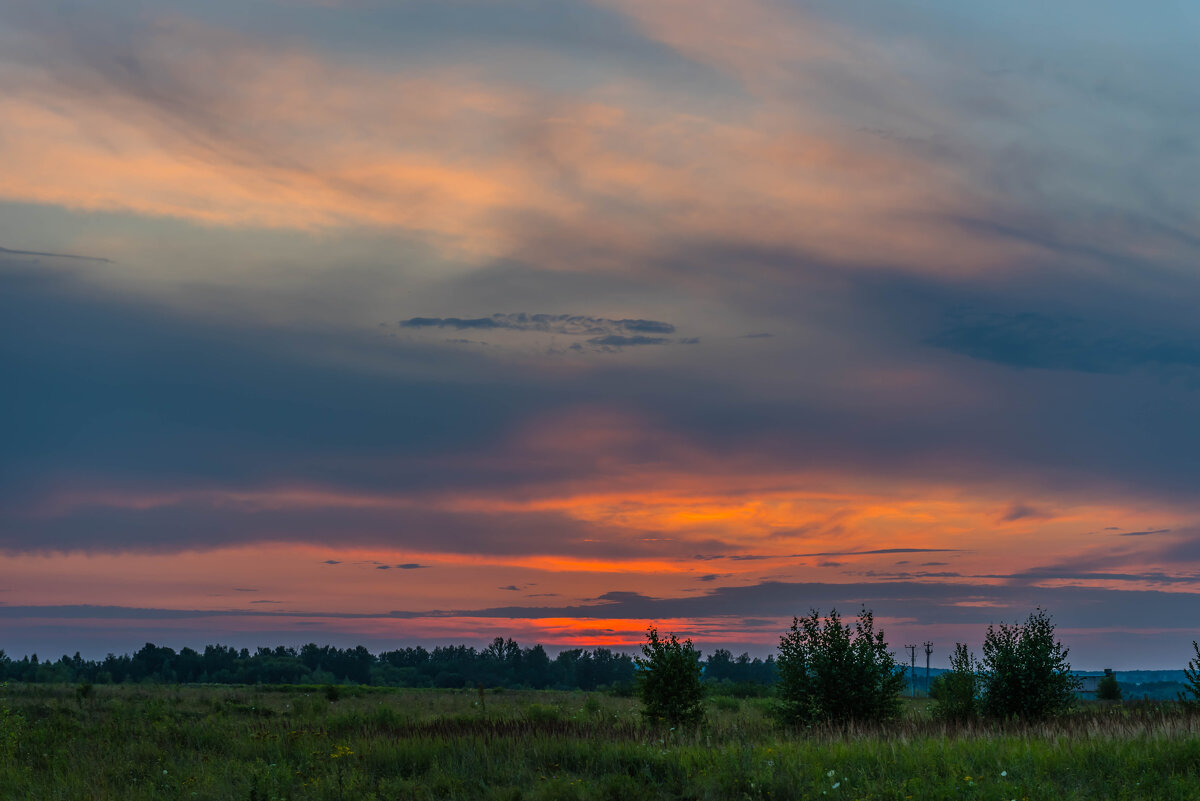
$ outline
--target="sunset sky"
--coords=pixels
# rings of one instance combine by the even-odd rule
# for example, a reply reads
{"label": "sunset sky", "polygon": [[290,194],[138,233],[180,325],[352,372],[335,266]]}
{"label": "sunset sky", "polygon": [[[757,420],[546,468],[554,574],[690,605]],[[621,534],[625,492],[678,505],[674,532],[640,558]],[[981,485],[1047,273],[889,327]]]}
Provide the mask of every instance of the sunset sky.
{"label": "sunset sky", "polygon": [[635,647],[650,622],[699,644],[767,655],[794,614],[871,607],[893,646],[932,639],[936,666],[960,640],[977,651],[987,625],[1049,609],[1076,668],[1182,668],[1200,631],[1200,102],[1200,3],[1087,1],[972,3],[950,0],[0,0],[0,645],[9,655],[128,652],[143,645],[478,644],[502,634],[528,644]]}

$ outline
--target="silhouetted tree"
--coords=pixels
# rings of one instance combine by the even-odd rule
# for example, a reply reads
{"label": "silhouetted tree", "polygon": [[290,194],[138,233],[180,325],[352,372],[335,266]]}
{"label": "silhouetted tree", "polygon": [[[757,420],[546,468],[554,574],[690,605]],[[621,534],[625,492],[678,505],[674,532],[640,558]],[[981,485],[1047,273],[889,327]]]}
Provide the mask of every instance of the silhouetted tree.
{"label": "silhouetted tree", "polygon": [[843,623],[835,609],[823,620],[816,609],[806,618],[794,618],[791,629],[781,637],[778,664],[779,674],[777,716],[785,725],[809,724],[820,722],[878,721],[896,717],[900,710],[899,693],[904,685],[904,669],[897,664],[885,641],[883,632],[874,630],[872,612],[863,608],[853,628]]}
{"label": "silhouetted tree", "polygon": [[1195,656],[1189,661],[1184,671],[1185,675],[1185,691],[1178,696],[1182,704],[1193,709],[1200,709],[1200,644],[1193,640],[1193,648]]}
{"label": "silhouetted tree", "polygon": [[1067,661],[1068,649],[1055,639],[1054,625],[1049,615],[1039,607],[1023,624],[1001,624],[997,627],[989,625],[983,645],[981,711],[988,716],[1007,719],[1042,720],[1065,713],[1075,702],[1075,690],[1080,686]]}
{"label": "silhouetted tree", "polygon": [[1114,674],[1108,671],[1098,682],[1096,692],[1097,700],[1116,701],[1121,700],[1122,694],[1121,688]]}
{"label": "silhouetted tree", "polygon": [[965,644],[957,643],[950,659],[950,670],[935,678],[931,684],[930,695],[934,700],[933,712],[935,716],[946,720],[965,721],[975,717],[978,713],[979,691],[979,666]]}
{"label": "silhouetted tree", "polygon": [[646,633],[647,642],[642,645],[642,657],[634,660],[642,672],[639,676],[644,715],[649,719],[679,725],[696,725],[703,719],[703,687],[701,683],[700,656],[689,639],[679,641],[674,634],[661,639],[656,627],[650,626]]}

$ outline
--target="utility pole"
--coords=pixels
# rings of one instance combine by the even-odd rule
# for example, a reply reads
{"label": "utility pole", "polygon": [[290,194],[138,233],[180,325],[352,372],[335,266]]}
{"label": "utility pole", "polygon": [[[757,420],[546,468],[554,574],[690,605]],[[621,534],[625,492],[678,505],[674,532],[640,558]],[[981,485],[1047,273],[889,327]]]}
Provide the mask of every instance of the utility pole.
{"label": "utility pole", "polygon": [[927,641],[923,644],[925,649],[926,659],[926,693],[928,696],[930,685],[930,658],[933,651],[933,642]]}
{"label": "utility pole", "polygon": [[911,659],[910,680],[912,691],[912,698],[916,699],[915,674],[915,653],[916,645],[906,645],[902,647],[910,650]]}

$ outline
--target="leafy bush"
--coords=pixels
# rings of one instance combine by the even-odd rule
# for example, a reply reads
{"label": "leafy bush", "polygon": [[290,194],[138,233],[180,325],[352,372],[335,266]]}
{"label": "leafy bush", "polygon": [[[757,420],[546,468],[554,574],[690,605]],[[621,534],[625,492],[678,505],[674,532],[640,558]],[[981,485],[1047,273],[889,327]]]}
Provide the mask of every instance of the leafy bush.
{"label": "leafy bush", "polygon": [[1097,685],[1096,695],[1099,700],[1116,701],[1120,700],[1122,696],[1122,690],[1114,674],[1110,673],[1106,673],[1099,681]]}
{"label": "leafy bush", "polygon": [[644,706],[643,714],[647,719],[678,725],[695,725],[702,721],[704,713],[701,677],[700,655],[689,639],[680,642],[673,633],[664,639],[660,637],[656,628],[652,626],[647,629],[647,642],[642,645],[643,657],[634,659],[641,671],[639,675],[641,696]]}
{"label": "leafy bush", "polygon": [[1067,658],[1068,650],[1055,640],[1053,623],[1047,613],[1039,608],[1022,624],[1000,624],[997,628],[989,625],[983,646],[981,711],[988,716],[1005,719],[1042,720],[1062,714],[1074,705],[1078,679],[1072,675]]}
{"label": "leafy bush", "polygon": [[933,714],[940,719],[956,721],[965,721],[973,718],[978,714],[979,666],[965,644],[957,643],[950,659],[950,670],[934,679],[930,688],[930,695],[934,700]]}
{"label": "leafy bush", "polygon": [[1193,709],[1200,709],[1200,644],[1193,640],[1193,648],[1195,655],[1188,663],[1185,669],[1185,691],[1179,694],[1180,703]]}
{"label": "leafy bush", "polygon": [[791,629],[781,637],[778,664],[779,677],[776,716],[786,725],[809,724],[820,722],[878,721],[897,717],[900,711],[899,694],[904,686],[904,668],[897,664],[885,641],[883,632],[874,632],[873,613],[863,608],[853,628],[843,623],[835,609],[823,620],[815,609],[805,618],[794,618]]}

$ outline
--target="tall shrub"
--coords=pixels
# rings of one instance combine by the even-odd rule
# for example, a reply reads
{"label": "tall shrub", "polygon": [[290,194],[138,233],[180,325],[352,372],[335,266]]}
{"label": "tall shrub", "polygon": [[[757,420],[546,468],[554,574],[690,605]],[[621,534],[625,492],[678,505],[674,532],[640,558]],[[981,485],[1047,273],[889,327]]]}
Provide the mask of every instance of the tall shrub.
{"label": "tall shrub", "polygon": [[904,668],[898,665],[888,647],[882,631],[875,632],[872,612],[863,608],[853,627],[843,623],[835,609],[824,619],[816,609],[804,618],[794,618],[791,628],[781,638],[778,663],[778,700],[776,711],[778,718],[787,725],[802,725],[823,722],[878,721],[896,717],[900,710],[899,694],[904,685]]}
{"label": "tall shrub", "polygon": [[1200,709],[1200,644],[1193,640],[1193,648],[1195,655],[1188,663],[1185,669],[1185,692],[1179,694],[1179,699],[1182,704],[1193,709]]}
{"label": "tall shrub", "polygon": [[933,711],[935,716],[942,719],[956,721],[964,721],[974,718],[978,712],[979,677],[978,672],[979,666],[965,644],[957,643],[950,659],[950,670],[935,679],[930,689],[930,694],[934,701]]}
{"label": "tall shrub", "polygon": [[1022,624],[1001,624],[997,627],[989,626],[983,646],[981,710],[990,717],[1042,720],[1062,714],[1073,706],[1079,681],[1072,673],[1067,658],[1069,651],[1055,639],[1054,625],[1048,613],[1039,608]]}
{"label": "tall shrub", "polygon": [[1122,689],[1114,674],[1110,673],[1106,673],[1097,683],[1096,697],[1100,700],[1111,701],[1119,701],[1122,697]]}
{"label": "tall shrub", "polygon": [[663,639],[652,625],[646,632],[647,642],[642,645],[643,656],[634,660],[640,669],[639,677],[641,698],[644,706],[643,715],[650,720],[678,725],[695,725],[703,720],[703,687],[701,681],[700,653],[694,648],[691,639],[680,641],[672,634]]}

